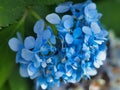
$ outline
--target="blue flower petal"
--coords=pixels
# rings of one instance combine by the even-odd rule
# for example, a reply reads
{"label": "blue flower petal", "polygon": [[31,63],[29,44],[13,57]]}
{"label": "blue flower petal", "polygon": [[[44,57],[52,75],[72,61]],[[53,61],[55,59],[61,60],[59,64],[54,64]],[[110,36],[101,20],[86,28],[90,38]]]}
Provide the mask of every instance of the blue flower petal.
{"label": "blue flower petal", "polygon": [[103,60],[103,62],[106,58],[106,51],[99,51],[98,55],[96,57],[97,60]]}
{"label": "blue flower petal", "polygon": [[32,63],[30,63],[27,68],[27,69],[29,76],[32,76],[39,70],[35,67],[34,66]]}
{"label": "blue flower petal", "polygon": [[43,39],[47,40],[50,39],[51,35],[51,31],[48,29],[44,31],[43,34]]}
{"label": "blue flower petal", "polygon": [[47,82],[52,83],[53,82],[53,78],[54,77],[50,76],[48,77],[47,78]]}
{"label": "blue flower petal", "polygon": [[92,22],[91,25],[91,29],[94,33],[95,34],[100,33],[101,30],[99,26],[96,22]]}
{"label": "blue flower petal", "polygon": [[46,81],[43,80],[41,83],[41,88],[43,89],[47,89],[48,85]]}
{"label": "blue flower petal", "polygon": [[97,70],[93,68],[89,68],[89,67],[85,69],[86,76],[87,75],[93,76],[97,74]]}
{"label": "blue flower petal", "polygon": [[73,70],[71,69],[67,71],[66,74],[68,77],[71,77],[73,73]]}
{"label": "blue flower petal", "polygon": [[74,4],[73,7],[74,8],[78,10],[82,10],[83,4],[81,3],[76,3],[78,4]]}
{"label": "blue flower petal", "polygon": [[24,64],[21,64],[20,66],[20,70],[19,71],[21,76],[24,77],[29,77],[27,70],[28,65]]}
{"label": "blue flower petal", "polygon": [[59,71],[55,73],[55,75],[57,79],[63,76],[64,73]]}
{"label": "blue flower petal", "polygon": [[37,21],[35,25],[34,26],[34,32],[38,34],[38,35],[41,34],[41,33],[44,29],[44,20],[40,19],[42,20]]}
{"label": "blue flower petal", "polygon": [[16,63],[24,64],[28,64],[29,62],[22,58],[21,55],[21,51],[18,51],[16,55]]}
{"label": "blue flower petal", "polygon": [[47,65],[45,61],[44,60],[41,64],[42,67],[45,68],[47,67]]}
{"label": "blue flower petal", "polygon": [[103,40],[94,40],[94,42],[96,42],[97,44],[101,44],[105,41]]}
{"label": "blue flower petal", "polygon": [[33,62],[35,67],[38,68],[40,67],[40,62],[39,62],[36,60]]}
{"label": "blue flower petal", "polygon": [[73,43],[73,39],[72,34],[71,36],[68,32],[65,36],[65,39],[68,44],[72,44]]}
{"label": "blue flower petal", "polygon": [[62,33],[68,32],[67,28],[66,30],[62,25],[62,27],[58,25],[56,26],[58,31]]}
{"label": "blue flower petal", "polygon": [[26,49],[31,49],[35,47],[35,38],[31,36],[29,36],[25,38],[24,45]]}
{"label": "blue flower petal", "polygon": [[50,39],[50,41],[52,44],[56,44],[56,38],[53,34]]}
{"label": "blue flower petal", "polygon": [[74,21],[66,20],[64,23],[64,27],[69,30],[71,28],[72,28],[74,23],[72,22]]}
{"label": "blue flower petal", "polygon": [[90,35],[85,35],[84,42],[87,43],[89,41]]}
{"label": "blue flower petal", "polygon": [[76,80],[78,83],[80,81],[83,75],[83,70],[80,68],[79,68],[76,73],[77,73]]}
{"label": "blue flower petal", "polygon": [[37,61],[38,62],[42,62],[42,59],[36,54],[35,53],[35,57]]}
{"label": "blue flower petal", "polygon": [[41,46],[40,50],[41,54],[46,55],[48,54],[50,47],[49,45],[45,45]]}
{"label": "blue flower petal", "polygon": [[46,62],[47,63],[51,63],[52,61],[51,57],[50,59],[49,57]]}
{"label": "blue flower petal", "polygon": [[92,3],[88,4],[85,8],[84,12],[87,17],[92,18],[96,17],[97,15],[96,4]]}
{"label": "blue flower petal", "polygon": [[106,37],[108,36],[108,32],[105,30],[101,30],[101,32],[100,33],[95,35],[96,38],[98,39],[102,39],[106,40],[107,38]]}
{"label": "blue flower petal", "polygon": [[79,38],[82,34],[82,32],[80,28],[76,28],[73,32],[73,37],[75,38]]}
{"label": "blue flower petal", "polygon": [[67,16],[64,16],[62,20],[64,24],[64,27],[67,29],[69,29],[73,27],[74,23],[73,17],[69,15],[65,15]]}
{"label": "blue flower petal", "polygon": [[101,60],[95,60],[94,63],[93,63],[96,68],[100,68],[101,65],[103,65],[103,61]]}
{"label": "blue flower petal", "polygon": [[14,51],[17,52],[21,47],[22,43],[20,42],[21,41],[16,38],[11,38],[8,43],[10,48]]}
{"label": "blue flower petal", "polygon": [[64,15],[62,18],[62,22],[63,22],[69,19],[72,20],[73,20],[73,17],[70,15]]}
{"label": "blue flower petal", "polygon": [[70,6],[72,5],[72,2],[67,2],[59,5],[55,8],[55,12],[60,13],[64,13],[70,10]]}
{"label": "blue flower petal", "polygon": [[85,51],[89,51],[90,50],[88,46],[85,44],[83,44],[83,49],[81,50]]}
{"label": "blue flower petal", "polygon": [[91,29],[87,26],[83,26],[82,29],[83,32],[88,35],[92,35]]}
{"label": "blue flower petal", "polygon": [[48,15],[47,14],[46,19],[47,21],[52,24],[59,24],[61,20],[60,19],[60,18],[57,14],[53,13]]}
{"label": "blue flower petal", "polygon": [[22,58],[23,58],[28,61],[31,61],[34,57],[34,53],[31,51],[27,49],[22,49],[22,53],[21,54]]}
{"label": "blue flower petal", "polygon": [[41,36],[39,36],[36,38],[35,49],[35,50],[39,50],[41,46],[43,41],[41,40],[43,40]]}

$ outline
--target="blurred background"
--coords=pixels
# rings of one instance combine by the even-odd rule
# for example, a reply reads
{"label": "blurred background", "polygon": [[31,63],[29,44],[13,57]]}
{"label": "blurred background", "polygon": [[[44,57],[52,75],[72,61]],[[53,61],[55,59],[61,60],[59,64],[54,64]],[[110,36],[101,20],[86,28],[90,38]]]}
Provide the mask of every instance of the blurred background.
{"label": "blurred background", "polygon": [[[24,37],[29,35],[33,35],[33,26],[35,22],[41,18],[43,18],[44,19],[46,15],[54,11],[55,6],[66,1],[73,1],[73,3],[82,2],[86,0],[0,0],[0,90],[34,90],[34,82],[29,79],[27,79],[20,77],[19,72],[19,65],[15,65],[15,53],[10,50],[8,46],[8,41],[11,37],[15,36],[18,31],[22,33],[22,37],[24,38]],[[103,66],[98,70],[99,72],[96,76],[87,81],[83,80],[79,83],[73,84],[68,84],[59,88],[53,88],[53,90],[103,90],[120,90],[120,0],[92,0],[97,4],[97,8],[99,12],[103,14],[103,16],[101,20],[102,24],[106,27],[106,29],[110,31],[109,35],[108,50],[108,57],[106,62],[104,66]]]}

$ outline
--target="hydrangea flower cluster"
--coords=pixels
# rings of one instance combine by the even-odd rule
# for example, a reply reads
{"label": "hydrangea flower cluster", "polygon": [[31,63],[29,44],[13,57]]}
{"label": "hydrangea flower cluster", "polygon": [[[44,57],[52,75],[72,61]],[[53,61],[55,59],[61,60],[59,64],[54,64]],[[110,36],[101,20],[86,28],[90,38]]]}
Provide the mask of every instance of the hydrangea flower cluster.
{"label": "hydrangea flower cluster", "polygon": [[[32,36],[29,36],[25,38],[24,42],[23,42],[19,33],[17,34],[18,38],[11,38],[8,43],[10,47],[13,51],[17,52],[16,57],[16,63],[20,63],[20,75],[23,77],[29,77],[34,80],[35,80],[36,84],[36,89],[39,90],[39,88],[46,89],[49,87],[53,87],[55,85],[59,86],[60,82],[69,83],[74,83],[78,82],[84,77],[90,78],[90,76],[93,76],[97,74],[97,72],[96,68],[99,68],[103,63],[103,62],[106,58],[106,44],[108,32],[106,31],[99,21],[102,15],[98,12],[96,8],[96,4],[94,3],[90,0],[87,1],[83,3],[73,4],[72,2],[68,2],[58,5],[55,9],[55,13],[50,14],[45,17],[47,21],[55,26],[58,33],[57,35],[54,34],[52,28],[49,26],[45,26],[44,20],[38,20],[34,26],[34,33],[36,33],[36,38]],[[61,18],[57,13],[63,15]]]}

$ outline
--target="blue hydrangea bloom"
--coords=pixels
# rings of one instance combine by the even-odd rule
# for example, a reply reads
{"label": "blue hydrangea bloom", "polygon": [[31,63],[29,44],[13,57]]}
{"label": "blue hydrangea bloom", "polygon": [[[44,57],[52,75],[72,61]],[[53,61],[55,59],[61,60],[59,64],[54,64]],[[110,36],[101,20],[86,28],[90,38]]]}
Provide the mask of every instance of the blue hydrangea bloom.
{"label": "blue hydrangea bloom", "polygon": [[[90,76],[93,76],[97,74],[97,72],[96,68],[99,68],[103,63],[106,58],[106,47],[107,37],[108,33],[101,24],[100,21],[100,19],[102,15],[99,13],[98,12],[96,8],[96,4],[94,3],[90,0],[87,1],[83,3],[73,4],[70,2],[64,3],[57,6],[55,10],[56,12],[53,16],[53,13],[46,16],[46,20],[50,23],[55,25],[58,32],[58,37],[60,38],[61,42],[61,52],[64,53],[63,61],[65,69],[66,69],[64,74],[63,74],[62,78],[64,82],[69,82],[73,83],[78,82],[81,78],[86,77],[90,78]],[[57,14],[56,13],[64,13],[68,12],[69,10],[71,13],[70,15],[66,14],[64,14],[60,20],[60,16]],[[53,21],[52,22],[51,18],[54,18],[55,21]],[[56,21],[60,23],[54,23]]]}
{"label": "blue hydrangea bloom", "polygon": [[[21,39],[20,35],[19,36],[20,38],[11,38],[8,43],[9,43],[10,48],[14,51],[17,52],[16,58],[16,62],[19,63],[20,63],[20,75],[23,77],[30,77],[31,79],[35,79],[36,81],[37,88],[42,87],[40,88],[46,89],[47,87],[51,87],[52,83],[54,86],[54,84],[59,85],[60,79],[61,78],[57,76],[60,74],[57,70],[57,64],[60,63],[60,59],[57,54],[54,54],[58,51],[57,50],[54,44],[56,44],[56,36],[54,35],[50,26],[47,26],[45,30],[44,29],[44,21],[42,20],[40,20],[35,24],[34,28],[34,32],[38,35],[37,36],[35,39],[33,36],[29,36],[25,38],[24,43]],[[56,74],[56,75],[53,74],[57,73]]]}
{"label": "blue hydrangea bloom", "polygon": [[[85,77],[90,78],[90,76],[93,76],[97,74],[97,68],[98,68],[102,65],[103,65],[104,61],[106,58],[106,49],[107,49],[106,45],[108,32],[105,29],[101,24],[100,19],[102,15],[98,12],[96,8],[96,4],[91,1],[92,0],[87,0],[86,2],[74,4],[72,2],[68,2],[58,5],[55,9],[55,13],[52,13],[46,16],[46,20],[50,23],[54,25],[55,25],[56,29],[58,32],[58,34],[54,34],[52,29],[49,25],[45,27],[45,23],[42,19],[36,22],[33,29],[35,34],[36,34],[36,37],[31,36],[27,36],[23,42],[20,34],[17,34],[17,38],[11,38],[8,43],[10,47],[13,51],[17,53],[16,56],[16,63],[20,63],[20,75],[23,77],[28,77],[33,80],[35,80],[36,86],[36,90],[39,90],[40,88],[45,89],[55,86],[55,85],[59,87],[61,82],[68,83],[74,83],[78,82],[83,78]],[[57,14],[56,13],[64,13],[62,17],[61,17]],[[69,14],[67,13],[69,10]]]}

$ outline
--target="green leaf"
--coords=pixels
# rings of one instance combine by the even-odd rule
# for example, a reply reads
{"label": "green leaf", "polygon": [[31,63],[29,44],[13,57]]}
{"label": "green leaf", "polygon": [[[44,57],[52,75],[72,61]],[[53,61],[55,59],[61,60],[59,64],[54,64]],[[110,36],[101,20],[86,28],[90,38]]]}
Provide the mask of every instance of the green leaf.
{"label": "green leaf", "polygon": [[40,0],[42,4],[43,3],[49,5],[58,4],[62,3],[66,0]]}
{"label": "green leaf", "polygon": [[1,90],[11,90],[9,85],[8,80],[0,89]]}
{"label": "green leaf", "polygon": [[[31,87],[31,86],[28,81],[27,79],[20,77],[19,72],[19,70],[16,66],[15,68],[10,76],[9,81],[9,83],[11,90],[32,90],[30,89]],[[32,86],[34,86],[33,84]]]}
{"label": "green leaf", "polygon": [[19,22],[9,26],[10,27],[4,28],[4,29],[0,31],[0,45],[1,43],[0,50],[1,53],[0,54],[1,59],[0,60],[0,87],[3,85],[8,78],[12,71],[15,64],[15,53],[10,50],[10,48],[8,46],[8,40],[15,35],[17,31],[20,31],[21,33],[24,32],[24,27],[23,29],[24,25],[24,21],[26,14],[26,12],[23,17]]}
{"label": "green leaf", "polygon": [[0,55],[1,58],[0,63],[0,88],[2,86],[9,76],[13,68],[14,64],[15,61],[13,60],[15,59],[14,54],[10,51],[8,45],[7,47],[7,43],[3,44],[6,46],[1,46],[0,49],[1,54]]}
{"label": "green leaf", "polygon": [[0,0],[0,27],[3,27],[8,26],[8,25],[13,23],[17,21],[16,20],[20,18],[22,16],[24,9],[25,11],[24,7],[25,9],[25,4],[23,0]]}

